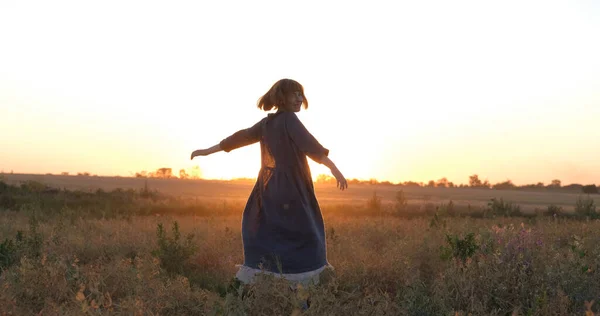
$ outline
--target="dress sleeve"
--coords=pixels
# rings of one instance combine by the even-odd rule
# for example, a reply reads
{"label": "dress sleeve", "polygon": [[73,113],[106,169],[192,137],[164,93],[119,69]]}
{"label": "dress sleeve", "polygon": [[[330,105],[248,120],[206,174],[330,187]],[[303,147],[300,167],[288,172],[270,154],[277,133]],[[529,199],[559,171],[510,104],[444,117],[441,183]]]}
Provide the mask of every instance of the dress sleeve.
{"label": "dress sleeve", "polygon": [[316,162],[321,163],[321,158],[324,156],[328,156],[329,150],[323,147],[316,139],[306,128],[298,118],[296,114],[291,112],[286,114],[286,129],[292,140],[302,152]]}
{"label": "dress sleeve", "polygon": [[258,142],[261,138],[262,134],[262,127],[263,119],[249,128],[240,130],[228,137],[224,139],[220,142],[220,147],[226,152]]}

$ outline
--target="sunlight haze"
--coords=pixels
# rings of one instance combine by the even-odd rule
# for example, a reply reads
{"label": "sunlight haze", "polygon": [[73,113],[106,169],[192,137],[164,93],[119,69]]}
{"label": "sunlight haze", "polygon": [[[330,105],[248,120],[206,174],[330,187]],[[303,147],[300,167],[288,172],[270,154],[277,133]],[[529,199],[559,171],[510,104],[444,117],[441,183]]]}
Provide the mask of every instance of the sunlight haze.
{"label": "sunlight haze", "polygon": [[[511,179],[516,185],[561,179],[563,183],[600,183],[600,3],[592,1],[362,1],[172,1],[10,1],[0,1],[0,169],[4,172],[32,173],[89,172],[93,174],[130,176],[138,171],[169,167],[175,172],[199,165],[205,178],[220,179],[256,176],[260,167],[260,150],[258,145],[189,160],[192,150],[210,147],[240,129],[249,127],[267,114],[256,108],[257,99],[282,77],[297,80],[304,86],[309,108],[298,113],[299,119],[330,152],[330,156],[347,178],[426,182],[444,177],[456,183],[467,183],[471,173],[495,183]],[[312,174],[329,173],[326,168],[311,161]]]}

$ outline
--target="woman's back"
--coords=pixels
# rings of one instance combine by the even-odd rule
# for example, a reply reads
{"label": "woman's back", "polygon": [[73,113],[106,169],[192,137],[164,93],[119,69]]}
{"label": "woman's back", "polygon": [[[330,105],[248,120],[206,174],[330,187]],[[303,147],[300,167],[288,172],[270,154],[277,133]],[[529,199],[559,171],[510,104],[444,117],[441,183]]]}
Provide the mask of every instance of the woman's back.
{"label": "woman's back", "polygon": [[338,187],[343,190],[348,186],[346,180],[328,157],[329,151],[320,144],[308,131],[298,118],[296,112],[300,111],[302,105],[308,105],[303,93],[303,87],[294,81],[284,79],[275,84],[259,101],[259,108],[267,111],[276,108],[278,112],[269,115],[249,128],[241,130],[222,140],[219,144],[208,149],[195,151],[191,156],[206,155],[222,150],[227,152],[257,142],[261,143],[261,166],[256,184],[249,198],[243,213],[242,230],[245,268],[257,269],[288,274],[298,274],[317,271],[327,266],[325,232],[322,214],[316,198],[307,156],[317,162],[325,164],[338,180]]}

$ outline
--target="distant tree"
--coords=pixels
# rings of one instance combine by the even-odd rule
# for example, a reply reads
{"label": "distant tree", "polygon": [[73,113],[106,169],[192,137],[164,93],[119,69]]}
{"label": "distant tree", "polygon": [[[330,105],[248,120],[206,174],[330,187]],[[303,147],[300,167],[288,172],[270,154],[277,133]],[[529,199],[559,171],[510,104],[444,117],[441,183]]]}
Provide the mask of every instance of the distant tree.
{"label": "distant tree", "polygon": [[448,181],[446,177],[442,177],[444,178],[439,179],[436,184],[437,187],[444,187],[442,188],[448,187]]}
{"label": "distant tree", "polygon": [[136,172],[135,175],[136,178],[147,178],[148,176],[148,172],[146,171],[142,171],[140,172]]}
{"label": "distant tree", "polygon": [[555,179],[553,180],[552,180],[550,185],[547,187],[554,188],[561,188],[561,180]]}
{"label": "distant tree", "polygon": [[586,185],[582,187],[582,192],[588,194],[598,194],[599,192],[597,186],[593,184],[589,185]]}
{"label": "distant tree", "polygon": [[377,179],[373,178],[369,179],[368,183],[372,185],[378,184],[379,183]]}
{"label": "distant tree", "polygon": [[[69,172],[61,172],[61,175],[64,176],[68,176],[69,174]],[[11,172],[12,174],[12,171]]]}
{"label": "distant tree", "polygon": [[358,179],[354,178],[347,180],[349,184],[355,185],[360,184],[360,181]]}
{"label": "distant tree", "polygon": [[172,178],[173,176],[172,172],[172,168],[168,168],[164,167],[158,169],[153,173],[154,177],[159,178]]}
{"label": "distant tree", "polygon": [[448,182],[448,187],[450,188],[454,188],[455,186],[456,185],[452,182]]}
{"label": "distant tree", "polygon": [[482,186],[482,183],[477,174],[476,174],[469,176],[469,186],[474,187],[478,187]]}
{"label": "distant tree", "polygon": [[435,187],[435,181],[431,180],[430,180],[427,185],[427,187]]}
{"label": "distant tree", "polygon": [[571,184],[564,186],[561,187],[562,189],[570,191],[579,191],[581,192],[583,188],[583,185],[574,183],[575,184]]}
{"label": "distant tree", "polygon": [[179,178],[182,179],[189,179],[189,176],[185,170],[186,169],[180,169],[179,174]]}
{"label": "distant tree", "polygon": [[323,174],[319,174],[317,177],[316,181],[317,183],[326,184],[331,184],[336,182],[336,179],[333,177],[329,175]]}
{"label": "distant tree", "polygon": [[393,184],[389,181],[384,181],[380,183],[381,185],[390,186]]}
{"label": "distant tree", "polygon": [[193,166],[190,171],[190,178],[193,179],[200,179],[202,175],[202,173],[200,167],[196,165],[197,166]]}
{"label": "distant tree", "polygon": [[419,183],[411,181],[407,181],[403,183],[403,186],[408,187],[419,187],[423,186]]}
{"label": "distant tree", "polygon": [[498,190],[508,190],[513,189],[516,187],[512,182],[511,180],[509,180],[493,185],[492,188]]}

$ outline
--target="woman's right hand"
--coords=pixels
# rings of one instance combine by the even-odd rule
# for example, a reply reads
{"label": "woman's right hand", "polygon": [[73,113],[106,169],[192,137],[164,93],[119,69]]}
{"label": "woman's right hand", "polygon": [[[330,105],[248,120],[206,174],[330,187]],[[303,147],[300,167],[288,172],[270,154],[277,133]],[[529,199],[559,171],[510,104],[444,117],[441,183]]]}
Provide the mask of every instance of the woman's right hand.
{"label": "woman's right hand", "polygon": [[220,146],[220,144],[217,144],[207,149],[203,149],[195,150],[196,151],[192,152],[190,160],[191,159],[192,161],[194,157],[199,156],[207,156],[220,151],[223,150]]}
{"label": "woman's right hand", "polygon": [[190,160],[192,160],[197,156],[206,156],[210,154],[207,149],[200,149],[192,152]]}
{"label": "woman's right hand", "polygon": [[336,178],[337,186],[342,191],[348,188],[348,184],[347,181],[341,172],[336,168],[335,167],[332,171],[333,176]]}

